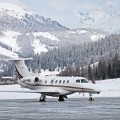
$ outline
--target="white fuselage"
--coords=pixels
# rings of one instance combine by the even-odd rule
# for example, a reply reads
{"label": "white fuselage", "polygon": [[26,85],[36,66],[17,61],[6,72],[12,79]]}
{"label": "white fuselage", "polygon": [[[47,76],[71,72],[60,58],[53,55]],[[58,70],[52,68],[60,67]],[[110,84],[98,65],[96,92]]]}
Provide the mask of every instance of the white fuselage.
{"label": "white fuselage", "polygon": [[[44,94],[51,96],[67,95],[70,94],[77,92],[87,92],[91,94],[98,94],[100,91],[96,88],[95,84],[92,83],[87,80],[86,78],[82,77],[64,77],[48,76],[43,76],[45,77],[39,76],[28,76],[30,77],[25,77],[18,81],[19,84],[23,87],[28,88],[32,90],[40,91],[41,94],[41,91],[44,91]],[[53,93],[56,92],[56,94]]]}

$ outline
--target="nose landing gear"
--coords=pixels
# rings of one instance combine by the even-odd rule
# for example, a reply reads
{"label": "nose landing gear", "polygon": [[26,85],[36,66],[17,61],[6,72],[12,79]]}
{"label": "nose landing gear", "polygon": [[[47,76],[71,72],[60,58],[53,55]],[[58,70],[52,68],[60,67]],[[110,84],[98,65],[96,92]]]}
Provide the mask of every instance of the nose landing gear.
{"label": "nose landing gear", "polygon": [[92,94],[89,94],[90,98],[89,96],[89,101],[94,101],[93,97],[92,99]]}

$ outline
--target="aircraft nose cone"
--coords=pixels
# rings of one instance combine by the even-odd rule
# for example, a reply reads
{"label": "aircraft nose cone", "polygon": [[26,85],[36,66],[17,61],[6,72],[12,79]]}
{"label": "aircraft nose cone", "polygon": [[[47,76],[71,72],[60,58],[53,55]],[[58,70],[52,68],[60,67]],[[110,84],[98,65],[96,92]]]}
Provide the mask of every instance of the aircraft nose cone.
{"label": "aircraft nose cone", "polygon": [[92,84],[95,86],[93,87],[97,94],[101,94],[99,93],[101,92],[97,84]]}
{"label": "aircraft nose cone", "polygon": [[100,90],[97,84],[91,84],[89,88],[93,90],[95,92],[93,93],[100,94],[101,91]]}

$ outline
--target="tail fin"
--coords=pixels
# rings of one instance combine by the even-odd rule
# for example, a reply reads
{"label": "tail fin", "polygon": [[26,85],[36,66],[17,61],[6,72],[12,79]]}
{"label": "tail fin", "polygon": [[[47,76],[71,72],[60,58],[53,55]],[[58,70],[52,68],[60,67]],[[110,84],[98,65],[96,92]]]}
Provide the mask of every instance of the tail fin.
{"label": "tail fin", "polygon": [[27,66],[26,66],[24,61],[26,60],[30,60],[33,58],[9,58],[7,59],[1,59],[4,60],[10,60],[14,61],[18,74],[19,78],[21,78],[31,76],[31,74],[28,69]]}

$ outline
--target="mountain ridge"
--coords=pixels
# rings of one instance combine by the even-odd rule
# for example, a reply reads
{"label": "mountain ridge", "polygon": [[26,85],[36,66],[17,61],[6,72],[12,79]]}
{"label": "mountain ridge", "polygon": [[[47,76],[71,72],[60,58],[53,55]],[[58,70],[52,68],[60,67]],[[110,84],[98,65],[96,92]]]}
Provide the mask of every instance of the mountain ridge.
{"label": "mountain ridge", "polygon": [[[1,37],[0,42],[2,42],[5,44],[6,44],[11,47],[14,52],[18,52],[24,55],[25,56],[31,54],[41,54],[41,52],[47,52],[48,50],[53,48],[70,44],[84,44],[85,42],[87,43],[91,41],[95,41],[99,39],[104,38],[107,34],[107,33],[96,30],[92,30],[82,29],[72,30],[61,25],[56,21],[49,19],[51,18],[46,18],[43,16],[23,8],[16,5],[5,3],[0,3],[0,6],[2,6],[0,10],[0,39]],[[5,9],[4,7],[5,5]],[[26,45],[27,43],[27,47]]]}
{"label": "mountain ridge", "polygon": [[75,12],[75,13],[79,18],[81,27],[89,28],[98,29],[111,33],[111,34],[120,33],[120,28],[119,30],[120,26],[119,24],[120,18],[120,9],[119,7],[120,1],[116,1],[108,0],[109,1],[104,1],[106,2],[102,5],[95,7],[94,6],[92,10],[87,9],[87,8],[83,10],[79,11],[80,10],[76,11]]}

